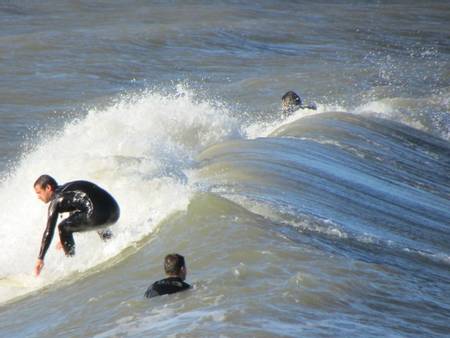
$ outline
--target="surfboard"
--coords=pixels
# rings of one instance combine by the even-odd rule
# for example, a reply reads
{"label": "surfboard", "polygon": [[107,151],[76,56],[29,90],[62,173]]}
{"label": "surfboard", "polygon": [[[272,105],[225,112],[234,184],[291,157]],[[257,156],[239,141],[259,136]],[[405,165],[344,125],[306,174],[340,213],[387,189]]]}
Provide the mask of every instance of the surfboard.
{"label": "surfboard", "polygon": [[1,276],[0,279],[0,287],[19,288],[24,288],[29,287],[31,283],[32,284],[33,280],[31,280],[35,277],[29,275],[21,274],[16,274],[18,275]]}

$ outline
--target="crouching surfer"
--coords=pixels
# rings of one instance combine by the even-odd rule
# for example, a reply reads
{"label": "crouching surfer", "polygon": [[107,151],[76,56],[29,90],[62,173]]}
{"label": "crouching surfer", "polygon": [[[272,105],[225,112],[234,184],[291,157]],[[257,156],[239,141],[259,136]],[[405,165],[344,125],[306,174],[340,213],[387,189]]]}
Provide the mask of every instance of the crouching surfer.
{"label": "crouching surfer", "polygon": [[112,232],[106,227],[117,222],[120,215],[120,210],[118,205],[114,198],[107,192],[92,182],[84,181],[75,181],[59,186],[54,178],[48,175],[42,175],[34,182],[34,189],[39,199],[46,203],[50,202],[48,209],[48,214],[47,225],[43,235],[39,255],[35,267],[35,275],[38,277],[44,265],[44,258],[53,237],[59,213],[69,212],[69,216],[58,224],[58,229],[60,241],[57,247],[63,249],[66,256],[73,256],[75,253],[75,244],[73,236],[73,232],[81,232],[95,230],[104,241],[112,237]]}

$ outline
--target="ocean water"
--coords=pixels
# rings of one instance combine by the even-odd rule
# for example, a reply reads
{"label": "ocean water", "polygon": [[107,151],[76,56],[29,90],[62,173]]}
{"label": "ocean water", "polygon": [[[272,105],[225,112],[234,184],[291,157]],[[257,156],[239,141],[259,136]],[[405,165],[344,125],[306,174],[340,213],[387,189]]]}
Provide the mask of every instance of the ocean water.
{"label": "ocean water", "polygon": [[[331,2],[287,1],[133,1],[0,1],[0,202],[3,207],[0,216],[0,336],[5,337],[381,337],[449,337],[450,329],[450,5],[444,1],[337,1]],[[34,278],[33,271],[46,221],[47,206],[37,200],[32,186],[37,176],[48,172],[62,183],[80,178],[94,181],[112,193],[121,206],[121,219],[112,228],[114,239],[103,244],[95,233],[76,234],[77,256],[68,259],[51,245],[40,278]],[[164,277],[162,260],[170,251],[185,255],[191,291],[149,300],[142,296],[152,282]],[[280,97],[288,90],[295,90],[306,103],[316,102],[317,110],[300,110],[287,117],[281,113]]]}

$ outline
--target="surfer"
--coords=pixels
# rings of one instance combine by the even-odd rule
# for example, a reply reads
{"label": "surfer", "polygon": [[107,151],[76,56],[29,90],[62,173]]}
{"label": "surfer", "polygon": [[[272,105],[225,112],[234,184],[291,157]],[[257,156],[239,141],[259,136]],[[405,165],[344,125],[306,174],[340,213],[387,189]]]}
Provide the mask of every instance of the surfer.
{"label": "surfer", "polygon": [[184,282],[187,273],[185,263],[184,256],[177,254],[168,254],[164,260],[164,267],[167,278],[154,282],[147,290],[145,293],[145,297],[150,298],[161,295],[170,294],[189,289],[191,286]]}
{"label": "surfer", "polygon": [[316,110],[317,108],[315,104],[316,103],[311,103],[307,105],[308,106],[303,105],[302,100],[299,95],[292,91],[289,91],[283,95],[282,98],[282,110],[284,114],[286,116],[298,110],[299,109],[311,109]]}
{"label": "surfer", "polygon": [[43,235],[39,255],[35,267],[35,275],[38,277],[44,265],[44,258],[53,237],[59,213],[69,212],[69,216],[58,224],[58,228],[60,241],[57,246],[58,250],[62,247],[66,256],[73,256],[75,253],[75,244],[73,236],[73,232],[82,232],[96,229],[99,235],[104,240],[109,240],[112,236],[112,232],[106,227],[114,223],[119,219],[120,211],[118,204],[110,194],[95,184],[87,181],[75,181],[59,186],[54,178],[48,175],[42,175],[34,182],[34,188],[38,198],[45,203],[49,203],[47,225]]}

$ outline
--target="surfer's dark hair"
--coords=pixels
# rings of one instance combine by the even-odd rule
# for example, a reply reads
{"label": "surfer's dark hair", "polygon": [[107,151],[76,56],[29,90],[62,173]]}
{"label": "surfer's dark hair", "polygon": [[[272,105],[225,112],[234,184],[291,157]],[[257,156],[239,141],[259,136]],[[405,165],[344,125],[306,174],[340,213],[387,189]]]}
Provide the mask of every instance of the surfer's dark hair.
{"label": "surfer's dark hair", "polygon": [[44,174],[44,175],[39,176],[39,177],[35,182],[33,186],[34,187],[36,187],[38,184],[41,188],[45,189],[47,186],[51,186],[52,190],[55,190],[58,185],[55,179],[49,175]]}
{"label": "surfer's dark hair", "polygon": [[171,275],[176,275],[180,274],[182,268],[186,267],[185,266],[185,260],[183,256],[175,253],[173,254],[167,254],[164,260],[164,267],[166,274]]}

